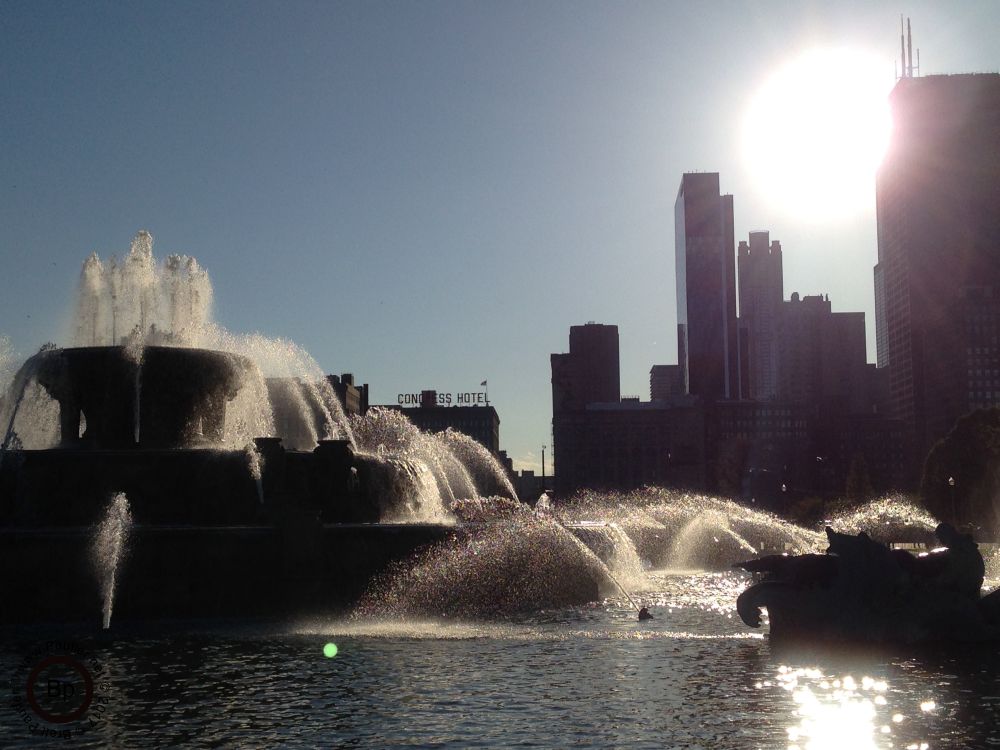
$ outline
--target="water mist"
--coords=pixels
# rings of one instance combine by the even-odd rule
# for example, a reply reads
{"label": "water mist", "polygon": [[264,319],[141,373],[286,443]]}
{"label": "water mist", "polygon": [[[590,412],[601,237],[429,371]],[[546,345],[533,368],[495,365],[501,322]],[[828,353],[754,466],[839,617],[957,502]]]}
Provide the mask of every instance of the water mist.
{"label": "water mist", "polygon": [[102,628],[109,629],[114,602],[116,583],[125,553],[132,522],[128,500],[124,493],[118,493],[112,498],[107,507],[103,518],[96,528],[91,546],[91,556],[100,587],[102,599]]}

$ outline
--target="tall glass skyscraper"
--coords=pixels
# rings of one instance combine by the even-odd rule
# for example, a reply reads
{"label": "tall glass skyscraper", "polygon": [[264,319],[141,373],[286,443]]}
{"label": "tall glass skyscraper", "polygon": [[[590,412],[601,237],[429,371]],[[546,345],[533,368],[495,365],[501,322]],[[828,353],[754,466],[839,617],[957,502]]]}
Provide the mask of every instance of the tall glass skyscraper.
{"label": "tall glass skyscraper", "polygon": [[731,195],[720,195],[718,173],[684,173],[675,204],[675,245],[678,333],[678,360],[688,393],[702,397],[707,404],[720,399],[740,397],[738,332],[737,327],[733,200]]}
{"label": "tall glass skyscraper", "polygon": [[919,461],[933,442],[945,435],[960,415],[979,406],[1000,405],[1000,106],[1000,74],[969,74],[902,78],[889,96],[894,126],[890,146],[877,175],[878,262],[875,272],[878,365],[889,369],[891,406],[915,439],[915,459]]}

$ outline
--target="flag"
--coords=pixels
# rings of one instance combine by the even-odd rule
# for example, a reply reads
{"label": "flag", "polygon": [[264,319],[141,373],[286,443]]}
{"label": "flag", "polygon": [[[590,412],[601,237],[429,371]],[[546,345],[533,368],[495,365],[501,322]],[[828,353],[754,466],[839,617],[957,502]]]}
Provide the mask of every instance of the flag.
{"label": "flag", "polygon": [[485,380],[481,382],[481,386],[483,387],[487,386],[487,380]]}

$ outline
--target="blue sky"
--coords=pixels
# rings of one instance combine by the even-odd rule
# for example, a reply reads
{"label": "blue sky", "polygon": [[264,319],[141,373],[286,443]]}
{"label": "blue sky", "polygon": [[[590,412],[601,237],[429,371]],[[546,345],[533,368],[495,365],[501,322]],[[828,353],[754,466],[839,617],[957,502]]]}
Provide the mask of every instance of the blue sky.
{"label": "blue sky", "polygon": [[757,194],[740,156],[740,116],[767,75],[801,50],[850,44],[880,57],[887,88],[892,83],[900,10],[911,16],[925,74],[1000,70],[1000,3],[748,2],[269,2],[3,2],[0,7],[0,332],[24,356],[49,339],[64,343],[81,262],[90,252],[123,254],[138,229],[153,232],[157,257],[178,252],[194,255],[213,277],[216,319],[231,330],[291,338],[307,349],[327,372],[350,371],[369,385],[375,404],[418,389],[475,390],[484,378],[501,419],[501,442],[520,467],[531,467],[550,440],[550,352],[566,351],[569,326],[593,320],[620,327],[623,393],[647,396],[649,367],[676,361],[672,207],[683,171],[720,171],[723,190],[734,194],[737,238],[767,228],[785,251],[785,293],[828,293],[836,310],[865,310],[873,340],[874,207],[838,222],[784,214]]}

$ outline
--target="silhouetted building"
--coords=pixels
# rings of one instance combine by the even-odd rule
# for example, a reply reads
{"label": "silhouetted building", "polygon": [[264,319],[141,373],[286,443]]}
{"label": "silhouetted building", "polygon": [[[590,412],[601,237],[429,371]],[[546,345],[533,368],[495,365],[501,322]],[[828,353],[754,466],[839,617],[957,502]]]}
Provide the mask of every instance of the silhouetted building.
{"label": "silhouetted building", "polygon": [[588,404],[584,409],[555,415],[553,421],[554,446],[556,450],[555,487],[561,498],[581,488],[627,490],[649,485],[701,489],[705,487],[704,432],[704,412],[691,397],[682,397],[671,401],[641,402],[636,400]]}
{"label": "silhouetted building", "polygon": [[353,374],[345,373],[339,376],[331,374],[326,377],[339,400],[346,415],[363,416],[368,410],[369,387],[367,383],[360,386],[355,385]]}
{"label": "silhouetted building", "polygon": [[779,241],[769,242],[769,233],[765,231],[750,232],[749,242],[740,241],[738,249],[739,308],[741,359],[742,393],[745,398],[764,400],[776,398],[778,390],[778,346],[777,335],[783,297],[783,275],[781,247]]}
{"label": "silhouetted building", "polygon": [[620,396],[620,385],[617,326],[591,323],[570,328],[570,353],[552,355],[554,487],[561,497],[581,488],[606,488],[627,489],[647,484],[702,487],[704,474],[704,417],[694,400],[684,396],[650,403]]}
{"label": "silhouetted building", "polygon": [[995,333],[999,321],[996,300],[1000,292],[1000,74],[973,74],[947,76],[903,77],[890,94],[894,131],[877,179],[878,261],[875,271],[878,365],[889,369],[892,410],[916,440],[910,478],[915,482],[920,461],[934,441],[946,434],[957,418],[978,404],[1000,404],[1000,347]]}
{"label": "silhouetted building", "polygon": [[806,405],[773,401],[729,401],[718,404],[718,457],[715,471],[719,488],[724,494],[741,497],[762,507],[777,512],[785,512],[788,498],[786,489],[811,486],[810,426],[814,423]]}
{"label": "silhouetted building", "polygon": [[821,414],[864,413],[870,411],[868,390],[869,379],[866,355],[864,312],[832,312],[830,299],[821,295],[801,297],[795,292],[790,300],[782,303],[778,339],[778,397],[782,400],[816,407]]}
{"label": "silhouetted building", "polygon": [[687,393],[703,397],[708,404],[720,398],[739,397],[739,349],[736,313],[735,260],[732,195],[719,195],[719,173],[685,173],[682,178],[675,205],[675,246],[679,364],[684,377]]}
{"label": "silhouetted building", "polygon": [[650,371],[650,401],[663,401],[679,396],[685,395],[683,374],[679,365],[653,365]]}
{"label": "silhouetted building", "polygon": [[401,407],[397,405],[390,405],[382,408],[398,409],[418,428],[427,432],[443,432],[450,428],[471,437],[492,452],[494,456],[499,456],[499,428],[500,420],[494,406],[438,406],[437,401],[437,391],[429,390],[421,392],[421,404],[417,407]]}
{"label": "silhouetted building", "polygon": [[[833,419],[831,429],[820,431],[813,446],[814,453],[822,459],[816,466],[822,472],[818,478],[821,488],[836,494],[843,493],[853,464],[859,460],[874,493],[880,495],[894,491],[906,486],[906,445],[903,422],[877,413],[844,415]],[[822,482],[830,482],[829,486],[823,487]]]}
{"label": "silhouetted building", "polygon": [[968,378],[965,396],[968,409],[1000,406],[1000,348],[997,343],[1000,332],[1000,287],[986,287],[966,286],[961,290],[959,303],[960,323],[964,329],[966,346],[965,363]]}
{"label": "silhouetted building", "polygon": [[885,294],[885,268],[877,263],[874,270],[875,304],[876,354],[876,363],[878,368],[885,368],[888,373],[888,324]]}
{"label": "silhouetted building", "polygon": [[544,477],[532,470],[523,470],[518,473],[515,472],[512,478],[512,482],[519,498],[522,502],[534,505],[543,492],[547,489],[551,489],[552,483],[552,477]]}
{"label": "silhouetted building", "polygon": [[567,354],[551,354],[553,412],[583,408],[586,404],[594,402],[617,402],[620,397],[619,342],[617,326],[590,322],[582,326],[572,326],[570,330],[570,350]]}

